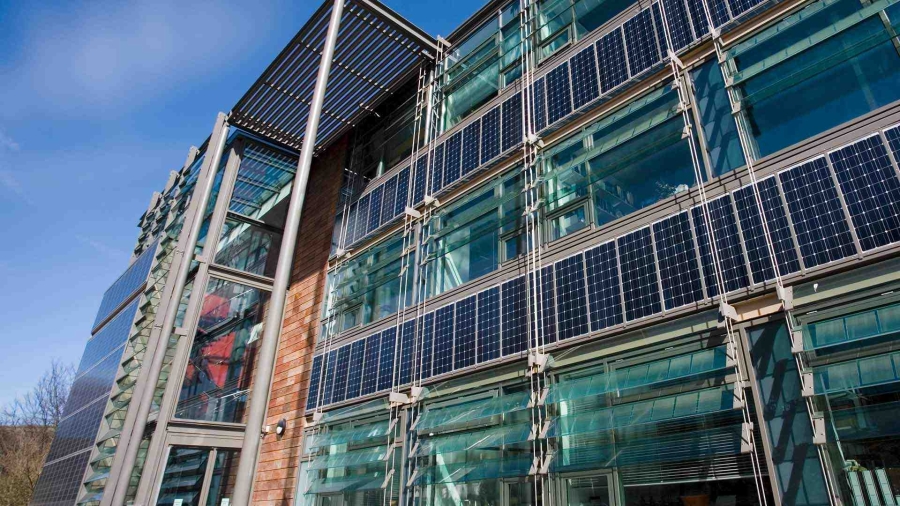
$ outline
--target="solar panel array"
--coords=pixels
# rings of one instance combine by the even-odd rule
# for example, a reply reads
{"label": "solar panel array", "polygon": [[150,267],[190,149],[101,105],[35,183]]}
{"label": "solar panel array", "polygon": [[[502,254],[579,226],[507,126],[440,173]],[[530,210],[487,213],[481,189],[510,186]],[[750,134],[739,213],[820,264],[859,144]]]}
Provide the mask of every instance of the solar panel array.
{"label": "solar panel array", "polygon": [[[347,232],[340,247],[348,248],[378,230],[396,222],[403,212],[407,204],[409,189],[410,169],[406,167],[383,183],[374,188],[350,205],[346,214],[346,221],[343,227]],[[424,187],[425,181],[424,177],[415,181],[414,191],[420,191],[424,196]],[[419,162],[425,162],[423,157]]]}
{"label": "solar panel array", "polygon": [[[596,43],[581,50],[568,59],[559,63],[534,82],[532,111],[536,130],[540,132],[569,117],[572,113],[627,84],[649,70],[661,66],[666,59],[668,46],[664,25],[668,28],[674,50],[679,52],[706,36],[709,31],[702,0],[660,0],[643,9],[599,38]],[[342,246],[346,249],[381,226],[390,223],[402,213],[404,206],[420,204],[427,193],[434,195],[446,190],[459,180],[466,178],[502,154],[520,145],[522,138],[521,94],[516,94],[472,121],[465,127],[437,145],[432,155],[433,165],[428,168],[425,155],[416,160],[413,178],[413,194],[411,199],[399,198],[408,196],[409,169],[396,185],[398,196],[389,196],[392,191],[385,182],[383,202],[395,204],[390,211],[384,210],[379,214],[380,218],[361,221],[355,214],[370,216],[371,201],[363,205],[362,198],[358,199],[360,211],[348,213],[347,236]],[[762,0],[710,0],[710,11],[716,26],[721,26],[759,4]]]}
{"label": "solar panel array", "polygon": [[94,329],[104,320],[109,317],[116,308],[120,306],[145,283],[156,252],[156,243],[147,248],[105,292],[93,324]]}
{"label": "solar panel array", "polygon": [[[713,297],[719,294],[717,271],[709,234],[711,229],[718,254],[719,270],[726,287],[725,292],[731,292],[749,286],[749,282],[742,243],[739,233],[730,194],[708,201],[708,212],[704,211],[703,206],[696,206],[691,209],[691,216],[693,220],[707,292]],[[710,217],[712,226],[707,226],[706,221],[707,213]]]}

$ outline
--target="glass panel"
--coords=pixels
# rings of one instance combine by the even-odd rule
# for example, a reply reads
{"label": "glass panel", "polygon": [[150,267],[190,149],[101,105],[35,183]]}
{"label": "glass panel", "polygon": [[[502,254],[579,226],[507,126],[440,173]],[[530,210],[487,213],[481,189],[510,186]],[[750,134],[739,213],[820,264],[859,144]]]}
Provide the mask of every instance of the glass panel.
{"label": "glass panel", "polygon": [[360,450],[320,456],[313,460],[309,468],[313,470],[317,470],[347,467],[358,467],[385,460],[387,449],[385,445],[372,448],[368,448]]}
{"label": "glass panel", "polygon": [[240,458],[240,451],[234,450],[218,450],[210,482],[210,488],[206,504],[208,506],[227,506],[231,503],[236,477],[238,465]]}
{"label": "glass panel", "polygon": [[425,497],[425,504],[433,506],[458,506],[462,505],[473,506],[496,506],[500,504],[499,480],[486,480],[457,483],[440,483],[429,487],[432,497]]}
{"label": "glass panel", "polygon": [[209,450],[202,449],[173,447],[170,450],[159,491],[157,503],[158,506],[170,506],[177,503],[183,506],[200,506],[200,496],[209,456]]}
{"label": "glass panel", "polygon": [[900,351],[889,354],[857,359],[841,363],[818,367],[814,367],[813,373],[815,382],[815,394],[827,394],[853,390],[865,387],[883,386],[900,381]]}
{"label": "glass panel", "polygon": [[306,451],[309,453],[320,448],[327,446],[344,444],[380,438],[387,435],[389,424],[387,421],[356,428],[313,435],[306,438]]}
{"label": "glass panel", "polygon": [[481,420],[497,415],[525,409],[530,399],[530,392],[522,392],[448,407],[427,409],[421,416],[416,429],[421,432],[443,426],[449,426]]}
{"label": "glass panel", "polygon": [[530,424],[516,424],[483,430],[430,438],[421,440],[415,455],[419,456],[432,455],[498,447],[527,441],[531,430]]}
{"label": "glass panel", "polygon": [[281,233],[255,225],[230,219],[224,225],[217,250],[215,260],[217,264],[246,272],[270,277],[274,276],[278,253],[281,241]]}
{"label": "glass panel", "polygon": [[897,324],[897,316],[900,312],[900,303],[833,319],[811,323],[803,327],[804,349],[809,350],[816,350],[876,338],[890,339],[894,337],[892,334],[898,331]]}
{"label": "glass panel", "polygon": [[568,505],[577,506],[610,506],[610,486],[608,476],[592,476],[590,477],[566,478],[564,484]]}
{"label": "glass panel", "polygon": [[254,288],[225,280],[210,279],[201,306],[199,320],[174,417],[181,418],[225,422],[242,422],[244,407],[249,389],[253,354],[249,349],[262,333],[263,310],[269,294]]}
{"label": "glass panel", "polygon": [[502,478],[527,476],[533,460],[530,448],[521,450],[522,456],[498,459],[485,457],[496,456],[497,452],[468,452],[464,455],[453,455],[449,456],[439,455],[435,457],[437,464],[420,468],[420,475],[416,481],[416,485],[464,482]]}
{"label": "glass panel", "polygon": [[587,221],[584,207],[580,206],[559,216],[551,220],[551,240],[555,240],[570,234],[583,228],[587,225]]}

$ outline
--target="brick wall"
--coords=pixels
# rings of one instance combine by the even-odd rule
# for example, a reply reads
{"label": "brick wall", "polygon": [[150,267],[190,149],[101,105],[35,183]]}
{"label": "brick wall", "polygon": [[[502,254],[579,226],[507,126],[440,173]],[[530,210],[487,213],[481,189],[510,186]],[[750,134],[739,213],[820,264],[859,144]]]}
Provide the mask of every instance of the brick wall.
{"label": "brick wall", "polygon": [[253,505],[292,505],[296,486],[308,385],[314,347],[319,329],[319,318],[325,291],[326,271],[334,219],[348,145],[346,137],[333,144],[325,153],[314,159],[310,174],[295,253],[291,284],[287,297],[284,320],[274,372],[266,423],[274,427],[281,418],[287,419],[285,436],[278,440],[273,433],[266,436],[261,446],[252,501]]}

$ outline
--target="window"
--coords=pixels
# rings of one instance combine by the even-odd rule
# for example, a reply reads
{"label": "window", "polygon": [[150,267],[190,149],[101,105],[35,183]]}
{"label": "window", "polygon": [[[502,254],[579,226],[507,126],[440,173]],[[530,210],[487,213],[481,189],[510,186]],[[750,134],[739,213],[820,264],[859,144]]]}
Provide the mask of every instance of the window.
{"label": "window", "polygon": [[678,109],[677,92],[667,88],[661,88],[619,109],[548,151],[544,157],[543,168],[546,181],[544,192],[550,240],[558,239],[587,226],[589,222],[600,225],[622,217],[686,190],[695,184],[695,173],[688,140],[682,138],[684,123]]}
{"label": "window", "polygon": [[539,59],[545,59],[573,41],[579,40],[585,35],[600,27],[632,4],[631,0],[543,0],[538,3],[538,51]]}
{"label": "window", "polygon": [[766,156],[894,101],[900,98],[900,59],[895,32],[900,26],[900,6],[884,1],[869,3],[856,0],[819,0],[727,51],[727,60],[743,109],[742,119],[755,142],[758,156]]}
{"label": "window", "polygon": [[[182,447],[171,447],[157,498],[157,506],[168,506],[179,503],[183,506],[218,506],[230,503],[233,491],[241,451],[234,450]],[[208,472],[208,463],[212,459],[214,467]]]}
{"label": "window", "polygon": [[[367,117],[355,131],[351,163],[351,170],[359,180],[354,182],[355,190],[361,190],[367,182],[385,173],[410,156],[414,139],[417,80],[412,80],[376,108],[375,113]],[[424,125],[420,125],[420,137],[424,132]]]}

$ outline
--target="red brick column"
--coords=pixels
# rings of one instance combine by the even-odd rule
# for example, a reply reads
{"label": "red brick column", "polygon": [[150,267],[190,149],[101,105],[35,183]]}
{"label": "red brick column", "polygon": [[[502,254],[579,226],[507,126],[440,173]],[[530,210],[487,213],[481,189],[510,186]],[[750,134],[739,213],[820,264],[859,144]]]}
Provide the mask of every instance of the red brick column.
{"label": "red brick column", "polygon": [[296,486],[306,402],[314,347],[319,329],[320,306],[324,302],[327,263],[330,250],[335,210],[337,205],[348,144],[345,136],[315,159],[311,168],[295,253],[291,284],[288,292],[283,325],[275,367],[266,423],[273,427],[284,417],[287,423],[285,435],[279,440],[274,434],[267,435],[261,445],[253,496],[253,505],[292,506]]}

